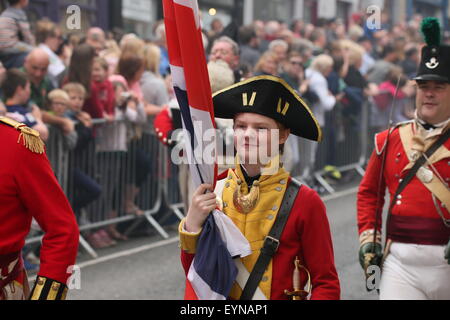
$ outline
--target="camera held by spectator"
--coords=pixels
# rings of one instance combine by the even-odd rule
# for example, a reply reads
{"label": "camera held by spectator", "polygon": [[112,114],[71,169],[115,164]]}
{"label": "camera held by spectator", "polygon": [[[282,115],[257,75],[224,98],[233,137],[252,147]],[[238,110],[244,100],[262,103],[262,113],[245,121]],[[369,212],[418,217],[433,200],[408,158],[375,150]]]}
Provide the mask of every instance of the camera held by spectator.
{"label": "camera held by spectator", "polygon": [[123,111],[125,111],[127,108],[131,100],[132,102],[133,97],[132,93],[128,92],[122,92],[120,96],[120,102],[122,102],[117,105],[119,105],[118,108]]}

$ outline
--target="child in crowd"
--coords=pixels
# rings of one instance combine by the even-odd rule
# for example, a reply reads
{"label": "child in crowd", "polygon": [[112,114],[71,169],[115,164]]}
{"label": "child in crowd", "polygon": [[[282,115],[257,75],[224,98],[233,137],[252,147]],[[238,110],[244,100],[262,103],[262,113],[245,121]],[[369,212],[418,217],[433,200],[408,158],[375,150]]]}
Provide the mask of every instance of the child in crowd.
{"label": "child in crowd", "polygon": [[[48,98],[48,103],[50,111],[49,112],[54,115],[60,117],[67,117],[66,114],[70,101],[68,94],[64,90],[58,89],[54,89],[49,93]],[[76,147],[78,136],[76,130],[67,133],[65,132],[63,133],[66,150],[72,150]]]}
{"label": "child in crowd", "polygon": [[87,128],[90,133],[93,125],[91,116],[87,113],[83,111],[83,106],[85,101],[86,95],[86,91],[84,87],[79,83],[69,83],[63,86],[63,90],[68,94],[70,100],[69,104],[69,108],[66,114],[68,117],[75,121],[80,121],[78,127],[82,127]]}
{"label": "child in crowd", "polygon": [[48,138],[48,129],[42,121],[41,113],[38,107],[34,105],[30,107],[29,103],[31,92],[30,82],[26,74],[16,69],[10,69],[6,75],[6,79],[2,85],[2,89],[4,96],[7,114],[5,116],[22,123],[39,132],[41,137],[45,142]]}
{"label": "child in crowd", "polygon": [[[88,113],[82,111],[86,95],[86,90],[81,83],[68,83],[63,88],[69,97],[69,107],[65,115],[77,122],[75,129],[78,135],[78,140],[70,161],[69,168],[71,183],[69,184],[73,191],[71,193],[73,196],[71,201],[74,211],[77,215],[80,224],[83,223],[81,215],[83,209],[100,197],[101,191],[101,187],[92,177],[93,173],[93,169],[90,165],[91,161],[89,157],[89,147],[94,140],[93,135],[93,126],[92,119]],[[97,249],[108,247],[115,244],[103,228],[93,233],[88,235],[88,240],[93,247]]]}
{"label": "child in crowd", "polygon": [[104,59],[99,57],[95,57],[93,63],[91,81],[91,91],[90,96],[85,105],[85,109],[94,119],[105,119],[110,122],[115,119],[115,106],[114,89],[111,82],[108,79],[108,75],[109,67],[108,62]]}
{"label": "child in crowd", "polygon": [[29,0],[8,0],[9,6],[0,16],[0,30],[3,30],[0,34],[0,57],[6,68],[18,68],[22,67],[27,54],[32,50],[35,44],[35,37],[31,31],[30,24],[28,20],[27,15],[24,9],[28,6]]}

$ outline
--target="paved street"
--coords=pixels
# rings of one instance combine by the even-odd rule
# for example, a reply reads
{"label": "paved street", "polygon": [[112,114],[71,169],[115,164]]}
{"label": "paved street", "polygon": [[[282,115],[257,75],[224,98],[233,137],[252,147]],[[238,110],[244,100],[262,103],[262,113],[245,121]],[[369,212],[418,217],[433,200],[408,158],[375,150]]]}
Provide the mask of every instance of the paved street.
{"label": "paved street", "polygon": [[[92,300],[115,299],[137,300],[144,299],[156,300],[183,299],[184,276],[180,265],[178,243],[175,230],[170,232],[171,239],[163,241],[160,236],[135,239],[121,244],[115,248],[98,252],[101,257],[97,260],[89,260],[85,253],[81,254],[79,263],[81,267],[81,290],[73,290],[69,295],[69,299],[77,300],[82,299]],[[376,295],[366,293],[361,269],[356,259],[358,246],[355,212],[356,193],[348,194],[326,201],[328,214],[332,229],[337,267],[341,283],[343,299],[376,299]]]}

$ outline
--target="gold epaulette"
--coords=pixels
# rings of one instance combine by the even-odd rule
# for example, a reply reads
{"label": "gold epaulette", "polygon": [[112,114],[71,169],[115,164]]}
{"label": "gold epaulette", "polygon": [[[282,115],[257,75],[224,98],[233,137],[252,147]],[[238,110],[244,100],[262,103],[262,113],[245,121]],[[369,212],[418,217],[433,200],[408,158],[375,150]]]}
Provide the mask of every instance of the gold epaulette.
{"label": "gold epaulette", "polygon": [[30,300],[65,300],[66,298],[68,289],[66,285],[48,278],[40,276],[38,276],[33,289],[30,296]]}
{"label": "gold epaulette", "polygon": [[20,134],[17,143],[23,142],[23,145],[33,153],[42,154],[45,152],[44,142],[41,140],[39,132],[35,130],[30,128],[23,124],[11,119],[4,117],[0,117],[0,122],[8,125],[14,128],[20,132]]}

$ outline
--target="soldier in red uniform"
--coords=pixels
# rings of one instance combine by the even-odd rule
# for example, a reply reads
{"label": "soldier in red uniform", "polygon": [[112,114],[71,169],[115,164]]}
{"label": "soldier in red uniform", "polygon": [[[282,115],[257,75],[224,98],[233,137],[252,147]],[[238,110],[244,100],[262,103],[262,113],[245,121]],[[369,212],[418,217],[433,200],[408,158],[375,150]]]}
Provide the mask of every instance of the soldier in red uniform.
{"label": "soldier in red uniform", "polygon": [[[292,299],[297,300],[305,299],[310,292],[310,300],[336,300],[340,298],[340,285],[334,262],[333,246],[325,206],[316,192],[305,186],[300,186],[282,166],[279,155],[290,133],[315,141],[321,141],[321,130],[309,108],[283,80],[270,76],[261,76],[247,80],[215,94],[213,98],[216,118],[234,119],[235,145],[237,152],[236,167],[225,172],[220,178],[215,193],[204,194],[211,186],[202,185],[195,193],[187,216],[180,224],[180,237],[183,266],[187,274],[195,255],[197,243],[201,230],[208,215],[216,206],[216,200],[221,203],[220,208],[232,221],[250,243],[252,254],[247,257],[236,260],[239,272],[235,283],[228,295],[230,299],[257,300],[265,299],[280,300]],[[252,157],[260,153],[266,147],[269,162],[264,162],[258,157],[254,163]],[[273,141],[270,133],[279,130],[279,140]],[[286,217],[286,224],[280,228],[280,221]],[[287,198],[293,199],[289,206],[285,202]],[[274,236],[274,229],[278,229],[279,237]],[[274,145],[275,153],[269,151]],[[307,289],[310,279],[311,290]],[[269,167],[274,170],[265,171]],[[255,290],[248,290],[253,286]]]}
{"label": "soldier in red uniform", "polygon": [[[417,77],[416,118],[412,121],[400,124],[390,130],[378,134],[375,139],[376,149],[371,158],[364,178],[360,186],[357,203],[359,232],[361,245],[359,255],[361,265],[366,270],[369,265],[378,265],[382,267],[382,275],[379,286],[381,300],[402,299],[450,299],[450,254],[448,245],[450,238],[450,192],[448,184],[450,180],[450,142],[449,137],[450,115],[450,47],[440,45],[440,28],[436,20],[427,18],[422,27],[427,43],[422,52],[422,60]],[[387,223],[387,240],[383,258],[381,240],[381,213],[384,203],[385,188],[389,191],[391,202]]]}
{"label": "soldier in red uniform", "polygon": [[[44,153],[44,146],[37,132],[21,124],[6,118],[0,118],[0,135],[1,139],[0,162],[0,300],[20,300],[29,298],[35,300],[46,300],[65,299],[67,291],[66,283],[69,277],[68,268],[75,263],[78,248],[79,232],[75,217],[69,204],[53,173],[48,160]],[[27,277],[23,267],[21,252],[33,218],[37,221],[45,233],[40,253],[41,264],[34,288],[30,295]]]}

